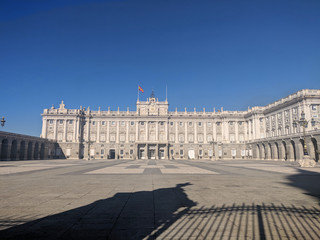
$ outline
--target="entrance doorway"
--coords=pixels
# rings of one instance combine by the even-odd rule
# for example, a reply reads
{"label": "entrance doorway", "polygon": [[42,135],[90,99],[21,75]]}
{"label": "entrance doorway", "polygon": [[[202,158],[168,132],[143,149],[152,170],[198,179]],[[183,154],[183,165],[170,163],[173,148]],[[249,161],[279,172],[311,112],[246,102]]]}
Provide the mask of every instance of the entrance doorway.
{"label": "entrance doorway", "polygon": [[149,159],[155,159],[155,149],[149,149]]}
{"label": "entrance doorway", "polygon": [[115,159],[115,150],[114,149],[110,149],[109,152],[109,159]]}
{"label": "entrance doorway", "polygon": [[139,159],[145,159],[145,153],[144,149],[139,149]]}
{"label": "entrance doorway", "polygon": [[164,149],[160,149],[159,152],[159,159],[164,159],[165,158],[164,155]]}

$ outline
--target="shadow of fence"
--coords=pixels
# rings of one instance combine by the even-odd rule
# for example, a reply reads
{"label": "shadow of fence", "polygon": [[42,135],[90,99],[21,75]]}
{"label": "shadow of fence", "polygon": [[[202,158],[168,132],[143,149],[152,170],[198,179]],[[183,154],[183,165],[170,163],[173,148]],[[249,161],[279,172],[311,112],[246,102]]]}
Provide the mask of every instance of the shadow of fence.
{"label": "shadow of fence", "polygon": [[209,208],[202,207],[198,208],[187,209],[181,216],[177,212],[178,218],[174,223],[160,223],[155,230],[147,239],[152,239],[155,237],[158,239],[320,239],[320,210],[315,208],[309,209],[305,207],[301,207],[278,205],[273,204],[269,205],[264,204],[258,205],[237,205],[233,204],[232,206],[213,206]]}

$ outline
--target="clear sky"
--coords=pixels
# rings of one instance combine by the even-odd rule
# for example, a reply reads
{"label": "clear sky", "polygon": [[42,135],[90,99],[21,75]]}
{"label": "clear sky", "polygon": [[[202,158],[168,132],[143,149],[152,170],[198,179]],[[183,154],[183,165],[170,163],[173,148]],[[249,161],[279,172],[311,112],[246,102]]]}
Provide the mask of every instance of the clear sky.
{"label": "clear sky", "polygon": [[184,110],[184,106],[192,112],[195,106],[200,112],[204,106],[207,111],[223,106],[227,110],[245,110],[248,106],[265,105],[304,88],[320,89],[320,0],[254,0],[250,1],[228,0],[144,0],[119,1],[95,0],[0,0],[0,115],[6,118],[6,126],[1,130],[39,136],[41,131],[41,114],[44,108],[50,108],[53,103],[57,107],[62,99],[68,108],[79,108],[80,105],[97,109],[100,105],[102,110],[109,106],[115,111],[118,106],[125,111],[127,106],[134,110],[137,97],[137,84],[141,85],[146,93],[140,95],[140,99],[147,99],[153,88],[160,101],[165,99],[165,86],[168,85],[168,98],[171,110]]}

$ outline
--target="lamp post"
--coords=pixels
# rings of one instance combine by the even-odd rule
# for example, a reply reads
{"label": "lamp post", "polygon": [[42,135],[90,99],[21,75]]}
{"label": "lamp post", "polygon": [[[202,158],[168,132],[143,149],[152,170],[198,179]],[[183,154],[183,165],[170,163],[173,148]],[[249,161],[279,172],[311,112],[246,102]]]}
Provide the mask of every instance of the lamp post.
{"label": "lamp post", "polygon": [[6,122],[4,117],[2,117],[1,124],[2,127],[4,127],[5,123]]}
{"label": "lamp post", "polygon": [[[308,153],[306,141],[306,129],[308,126],[309,120],[306,119],[304,111],[302,111],[301,116],[299,120],[294,120],[293,122],[293,126],[296,127],[297,127],[298,123],[303,129],[303,141],[304,139],[303,148],[303,159],[298,161],[301,167],[314,167],[315,165],[315,161],[312,159],[310,157]],[[311,123],[314,127],[315,122],[312,118]]]}

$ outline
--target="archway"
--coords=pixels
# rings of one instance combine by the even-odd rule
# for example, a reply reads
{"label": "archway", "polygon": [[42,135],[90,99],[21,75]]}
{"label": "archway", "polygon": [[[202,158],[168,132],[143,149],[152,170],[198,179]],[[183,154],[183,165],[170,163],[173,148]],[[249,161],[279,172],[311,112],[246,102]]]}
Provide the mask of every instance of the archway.
{"label": "archway", "polygon": [[[298,153],[297,155],[298,159],[303,159],[305,153],[304,146],[304,139],[300,139],[299,141],[301,144],[302,145],[298,145]],[[309,149],[307,147],[306,153],[309,153]]]}
{"label": "archway", "polygon": [[268,159],[273,159],[273,157],[272,148],[270,143],[268,143]]}
{"label": "archway", "polygon": [[282,143],[284,152],[283,155],[284,160],[287,160],[288,158],[288,154],[286,144],[284,141]]}
{"label": "archway", "polygon": [[44,159],[44,155],[45,149],[44,143],[42,143],[40,149],[40,159],[43,160]]}
{"label": "archway", "polygon": [[319,162],[319,152],[318,148],[317,141],[315,138],[311,138],[312,143],[314,148],[314,154],[316,163],[317,162]]}
{"label": "archway", "polygon": [[11,148],[10,159],[12,160],[16,160],[17,152],[17,141],[15,140],[13,140],[11,144]]}
{"label": "archway", "polygon": [[275,142],[275,150],[274,157],[277,161],[278,160],[280,159],[279,152],[279,147],[277,142]]}
{"label": "archway", "polygon": [[1,158],[2,160],[6,160],[8,157],[8,141],[7,139],[3,139],[2,141],[1,152]]}
{"label": "archway", "polygon": [[293,152],[293,158],[295,162],[297,160],[296,153],[296,149],[295,144],[293,140],[290,141],[292,146]]}
{"label": "archway", "polygon": [[27,155],[27,159],[30,160],[32,159],[32,149],[33,145],[32,142],[29,142],[28,144]]}
{"label": "archway", "polygon": [[37,160],[39,156],[39,146],[38,142],[36,142],[34,148],[34,159]]}
{"label": "archway", "polygon": [[19,158],[20,160],[24,160],[25,158],[25,141],[22,141],[20,144],[20,151]]}
{"label": "archway", "polygon": [[262,154],[261,158],[264,159],[266,159],[266,155],[267,156],[265,144],[262,144]]}
{"label": "archway", "polygon": [[260,147],[259,144],[257,144],[256,149],[256,158],[261,159],[260,153],[261,155],[260,151]]}

